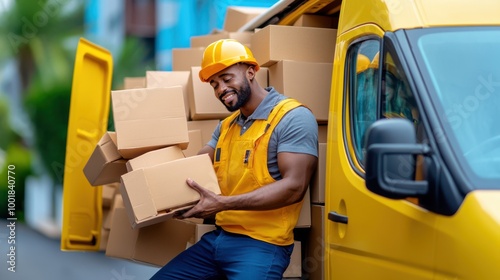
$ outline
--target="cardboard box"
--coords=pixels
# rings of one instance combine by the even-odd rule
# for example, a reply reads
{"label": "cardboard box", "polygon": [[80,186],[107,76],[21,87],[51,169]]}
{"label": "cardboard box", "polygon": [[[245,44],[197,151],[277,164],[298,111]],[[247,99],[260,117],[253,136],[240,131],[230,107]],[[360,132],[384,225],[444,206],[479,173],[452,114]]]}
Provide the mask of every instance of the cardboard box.
{"label": "cardboard box", "polygon": [[327,143],[319,143],[318,152],[319,155],[318,160],[318,164],[317,169],[313,176],[312,182],[311,195],[311,199],[312,203],[325,203],[325,195],[326,163]]}
{"label": "cardboard box", "polygon": [[254,7],[231,6],[227,7],[223,25],[223,29],[227,31],[232,32],[238,31],[240,27],[241,27],[258,15],[262,14],[268,10],[268,8]]}
{"label": "cardboard box", "polygon": [[330,16],[311,14],[302,14],[296,21],[293,25],[294,26],[308,27],[329,28],[337,28],[339,18]]}
{"label": "cardboard box", "polygon": [[313,113],[318,122],[328,122],[332,71],[333,63],[317,63],[309,62],[287,61],[281,61],[269,67],[269,83],[274,86],[277,91],[285,95],[296,99],[308,107]]}
{"label": "cardboard box", "polygon": [[268,68],[266,67],[260,67],[259,71],[257,71],[256,78],[260,86],[264,87],[264,88],[269,86],[269,79]]}
{"label": "cardboard box", "polygon": [[307,243],[308,243],[307,249],[305,253],[305,258],[303,263],[303,267],[304,275],[306,279],[317,280],[324,280],[324,266],[325,250],[324,227],[325,211],[325,207],[320,205],[312,205],[311,209],[312,217],[312,224]]}
{"label": "cardboard box", "polygon": [[[259,64],[267,67],[281,60],[286,60],[325,63],[333,63],[337,31],[336,29],[304,27],[269,25],[254,34],[251,40],[252,52]],[[331,79],[331,75],[327,78]]]}
{"label": "cardboard box", "polygon": [[178,145],[182,148],[187,148],[189,141],[182,88],[180,85],[167,88],[150,88],[112,91],[112,101],[114,122],[116,131],[118,152],[126,159],[134,158],[149,151],[168,146],[174,145]]}
{"label": "cardboard box", "polygon": [[251,46],[251,38],[254,33],[249,31],[245,32],[231,32],[224,31],[212,34],[197,36],[190,36],[190,44],[191,48],[198,48],[200,47],[205,48],[212,43],[218,40],[223,39],[234,39],[250,48]]}
{"label": "cardboard box", "polygon": [[111,230],[107,229],[102,228],[101,231],[101,238],[99,244],[99,251],[105,251],[107,246],[107,243],[109,239],[109,235],[110,231]]}
{"label": "cardboard box", "polygon": [[115,211],[118,208],[124,208],[124,205],[122,197],[118,189],[113,199],[111,207],[110,207],[108,212],[103,217],[102,227],[107,230],[111,229],[111,225]]}
{"label": "cardboard box", "polygon": [[188,91],[188,95],[190,111],[192,120],[221,119],[225,118],[231,114],[222,103],[222,102],[215,97],[214,90],[209,83],[202,82],[199,78],[199,72],[201,68],[200,66],[193,66],[191,69],[191,80],[190,87]]}
{"label": "cardboard box", "polygon": [[294,241],[294,246],[291,257],[289,265],[285,271],[283,275],[283,278],[299,277],[299,279],[302,275],[302,253],[301,242],[299,241]]}
{"label": "cardboard box", "polygon": [[121,176],[122,182],[120,189],[124,202],[129,215],[130,223],[134,228],[154,224],[168,219],[177,211],[192,207],[199,199],[199,193],[187,185],[186,181],[187,177],[192,179],[202,186],[217,194],[221,194],[218,182],[212,163],[207,153],[195,156],[174,160],[150,167],[136,170],[125,174]]}
{"label": "cardboard box", "polygon": [[129,160],[126,165],[128,173],[132,171],[150,167],[160,164],[178,159],[185,158],[185,156],[182,151],[178,146],[171,146],[167,147],[148,152],[135,158]]}
{"label": "cardboard box", "polygon": [[188,130],[189,138],[190,140],[188,148],[187,148],[182,151],[186,157],[189,157],[197,155],[198,153],[204,145],[202,142],[202,135],[200,130]]}
{"label": "cardboard box", "polygon": [[[201,66],[202,56],[203,58],[203,53],[205,48],[201,47],[202,48],[176,48],[172,49],[172,71],[191,71],[191,67],[196,66]],[[197,72],[195,77],[199,77]]]}
{"label": "cardboard box", "polygon": [[146,88],[166,88],[174,86],[181,86],[182,88],[184,101],[184,105],[187,121],[190,116],[187,89],[191,73],[188,71],[146,71]]}
{"label": "cardboard box", "polygon": [[106,256],[116,258],[124,259],[139,263],[160,267],[165,265],[172,259],[192,244],[198,241],[204,233],[215,229],[215,225],[210,225],[193,222],[192,220],[184,220],[170,219],[161,223],[138,229],[131,228],[125,208],[118,208],[113,218],[112,225],[109,236],[106,249]]}
{"label": "cardboard box", "polygon": [[311,225],[311,198],[310,189],[308,186],[308,188],[305,195],[303,199],[304,200],[299,217],[299,218],[295,227],[296,228],[309,228]]}
{"label": "cardboard box", "polygon": [[188,124],[188,129],[191,130],[200,130],[201,134],[202,147],[203,146],[204,146],[211,140],[213,132],[220,121],[221,120],[214,119],[216,120],[203,120],[189,121]]}
{"label": "cardboard box", "polygon": [[119,183],[110,183],[112,184],[107,184],[102,186],[102,207],[105,208],[111,208],[115,195],[118,190],[119,186]]}
{"label": "cardboard box", "polygon": [[318,142],[321,143],[327,143],[327,142],[328,124],[323,124],[322,125],[318,125]]}
{"label": "cardboard box", "polygon": [[120,176],[126,173],[126,160],[118,153],[117,146],[116,132],[106,132],[101,138],[83,169],[83,172],[89,182],[93,186],[99,186],[104,184],[108,184],[116,182],[120,182]]}
{"label": "cardboard box", "polygon": [[146,79],[145,77],[125,77],[124,80],[123,89],[132,89],[143,88],[145,87]]}

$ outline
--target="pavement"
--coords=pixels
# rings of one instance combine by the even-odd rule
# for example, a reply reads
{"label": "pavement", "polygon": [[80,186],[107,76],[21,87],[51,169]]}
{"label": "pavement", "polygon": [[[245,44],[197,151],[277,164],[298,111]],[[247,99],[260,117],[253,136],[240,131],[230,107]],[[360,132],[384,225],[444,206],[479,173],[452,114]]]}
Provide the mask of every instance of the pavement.
{"label": "pavement", "polygon": [[[15,222],[15,229],[9,226],[11,222],[3,219],[0,223],[0,279],[5,280],[29,279],[38,280],[89,280],[132,280],[149,279],[159,268],[136,263],[125,260],[107,257],[104,252],[60,251],[60,239],[47,236],[21,222]],[[15,246],[14,255],[11,250],[10,246]],[[15,239],[15,245],[11,241]],[[13,259],[15,263],[9,261]]]}

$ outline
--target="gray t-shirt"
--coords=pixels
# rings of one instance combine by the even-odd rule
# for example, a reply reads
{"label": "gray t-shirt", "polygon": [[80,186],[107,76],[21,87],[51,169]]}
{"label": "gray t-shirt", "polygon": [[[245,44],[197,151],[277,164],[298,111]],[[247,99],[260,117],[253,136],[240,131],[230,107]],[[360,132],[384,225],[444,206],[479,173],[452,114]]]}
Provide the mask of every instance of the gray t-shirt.
{"label": "gray t-shirt", "polygon": [[[318,157],[318,126],[315,117],[309,109],[301,106],[289,111],[281,120],[272,133],[268,149],[268,168],[271,175],[274,179],[278,180],[282,178],[278,168],[277,159],[277,153],[284,152],[303,153],[312,155]],[[269,93],[259,105],[254,112],[244,120],[241,116],[237,118],[236,123],[241,126],[241,135],[247,130],[256,119],[267,119],[271,111],[279,102],[287,97],[279,93],[272,87],[265,88]],[[212,134],[212,138],[209,142],[208,145],[215,149],[220,133],[220,122]]]}

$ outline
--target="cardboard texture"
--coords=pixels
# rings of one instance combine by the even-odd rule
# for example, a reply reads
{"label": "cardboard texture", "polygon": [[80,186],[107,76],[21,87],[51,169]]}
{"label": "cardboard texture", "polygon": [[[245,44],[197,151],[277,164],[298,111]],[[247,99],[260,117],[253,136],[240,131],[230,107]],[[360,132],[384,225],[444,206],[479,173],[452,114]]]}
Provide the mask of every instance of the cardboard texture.
{"label": "cardboard texture", "polygon": [[107,184],[102,186],[102,207],[105,208],[111,208],[115,195],[118,190],[119,186],[119,183],[110,183],[112,184]]}
{"label": "cardboard texture", "polygon": [[174,145],[178,145],[182,148],[187,148],[189,141],[182,88],[180,85],[167,88],[150,88],[127,90],[112,91],[112,101],[114,122],[116,131],[118,152],[126,159],[130,159],[150,151],[163,147]]}
{"label": "cardboard texture", "polygon": [[255,17],[267,11],[269,8],[254,7],[232,6],[227,7],[223,25],[223,29],[226,31],[233,32],[238,31],[240,27],[244,25]]}
{"label": "cardboard texture", "polygon": [[300,277],[302,276],[302,256],[301,258],[302,253],[301,242],[299,241],[294,241],[294,247],[291,256],[289,265],[283,274],[283,278]]}
{"label": "cardboard texture", "polygon": [[185,158],[185,156],[181,149],[177,146],[172,146],[164,148],[148,152],[142,155],[128,161],[126,165],[127,167],[127,171],[129,172],[140,169],[150,167],[167,162],[178,159]]}
{"label": "cardboard texture", "polygon": [[221,119],[222,119],[230,115],[230,113],[222,103],[215,96],[214,91],[210,84],[202,82],[199,78],[199,72],[202,68],[199,66],[192,66],[191,69],[191,79],[190,88],[188,92],[189,105],[192,120]]}
{"label": "cardboard texture", "polygon": [[188,129],[191,130],[200,130],[201,134],[201,136],[202,146],[206,145],[211,139],[214,131],[219,122],[219,120],[214,119],[216,120],[205,120],[189,121],[188,124]]}
{"label": "cardboard texture", "polygon": [[134,227],[142,227],[165,220],[172,216],[176,211],[190,207],[199,200],[199,193],[187,185],[186,181],[187,177],[192,179],[202,186],[217,194],[221,194],[218,182],[212,163],[208,154],[203,154],[195,156],[174,160],[150,167],[136,170],[123,175],[120,190],[129,215],[131,225]]}
{"label": "cardboard texture", "polygon": [[323,125],[318,125],[318,142],[321,143],[327,143],[327,139],[328,125],[326,124],[321,124]]}
{"label": "cardboard texture", "polygon": [[108,243],[106,249],[106,256],[111,257],[129,260],[135,262],[159,267],[163,266],[193,243],[197,242],[201,238],[202,234],[215,229],[215,225],[208,225],[194,222],[190,220],[184,220],[170,219],[161,223],[155,224],[144,228],[136,229],[131,228],[125,208],[118,208],[113,218],[112,227],[109,234]]}
{"label": "cardboard texture", "polygon": [[101,231],[101,238],[99,244],[99,251],[105,251],[107,246],[107,243],[109,239],[110,230],[102,228]]}
{"label": "cardboard texture", "polygon": [[309,228],[311,225],[311,208],[310,210],[311,204],[311,198],[310,189],[308,186],[308,188],[305,195],[303,199],[304,200],[298,220],[296,225],[295,228]]}
{"label": "cardboard texture", "polygon": [[277,63],[269,67],[269,83],[274,86],[277,91],[285,95],[296,99],[308,107],[313,113],[318,122],[327,122],[328,120],[331,83],[332,69],[332,63],[318,63],[293,61],[285,60]]}
{"label": "cardboard texture", "polygon": [[[202,47],[198,48],[176,48],[172,49],[172,71],[191,71],[191,67],[196,66],[200,66],[202,61],[203,53],[205,48]],[[195,77],[199,77],[197,72]]]}
{"label": "cardboard texture", "polygon": [[231,32],[224,31],[213,34],[197,36],[190,36],[190,44],[191,48],[201,47],[205,48],[212,43],[218,40],[223,39],[234,39],[247,46],[247,47],[251,47],[251,38],[254,32]]}
{"label": "cardboard texture", "polygon": [[108,184],[120,181],[120,176],[126,172],[126,162],[118,152],[116,143],[117,141],[115,132],[106,132],[101,138],[83,169],[83,172],[89,182],[92,186],[99,186],[104,184]]}
{"label": "cardboard texture", "polygon": [[125,77],[124,80],[123,89],[133,89],[144,88],[145,86],[145,77]]}
{"label": "cardboard texture", "polygon": [[[269,25],[255,33],[252,37],[251,42],[253,55],[261,66],[270,66],[281,60],[286,60],[312,62],[323,63],[333,63],[337,30],[335,29],[308,27]],[[331,75],[326,78],[331,79]]]}
{"label": "cardboard texture", "polygon": [[304,276],[309,277],[305,279],[318,280],[324,280],[324,254],[325,250],[324,245],[325,244],[324,231],[325,207],[320,205],[312,205],[311,209],[312,217],[312,224],[310,232],[308,236],[308,247],[305,253],[305,257],[303,270],[304,272]]}
{"label": "cardboard texture", "polygon": [[118,189],[114,196],[111,207],[110,208],[108,212],[104,217],[103,215],[103,221],[102,226],[103,228],[108,230],[111,228],[111,224],[115,210],[120,207],[123,208],[124,206],[123,200],[121,195]]}
{"label": "cardboard texture", "polygon": [[183,93],[185,113],[188,121],[190,114],[189,111],[189,107],[187,91],[189,80],[191,74],[190,71],[146,71],[146,88],[166,88],[174,86],[181,86]]}
{"label": "cardboard texture", "polygon": [[186,157],[189,157],[197,155],[200,150],[204,145],[202,142],[202,135],[200,130],[188,130],[189,139],[190,139],[188,148],[187,148],[182,151]]}
{"label": "cardboard texture", "polygon": [[318,164],[317,169],[313,176],[312,182],[311,197],[311,203],[325,203],[325,190],[326,168],[326,163],[327,143],[319,143],[318,152],[319,157],[318,158]]}
{"label": "cardboard texture", "polygon": [[264,88],[269,86],[269,80],[268,76],[269,76],[267,67],[260,67],[259,71],[257,71],[256,78],[260,86],[264,87]]}
{"label": "cardboard texture", "polygon": [[294,26],[308,27],[329,28],[335,28],[338,26],[338,22],[339,18],[337,16],[337,18],[330,16],[319,15],[311,14],[302,14],[296,21],[293,25]]}

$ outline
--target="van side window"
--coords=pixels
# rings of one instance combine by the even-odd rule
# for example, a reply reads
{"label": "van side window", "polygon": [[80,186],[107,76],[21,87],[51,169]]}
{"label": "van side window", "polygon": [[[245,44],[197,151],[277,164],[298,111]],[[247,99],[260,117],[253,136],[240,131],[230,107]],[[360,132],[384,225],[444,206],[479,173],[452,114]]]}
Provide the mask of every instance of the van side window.
{"label": "van side window", "polygon": [[414,124],[417,134],[418,142],[422,142],[423,138],[422,132],[423,133],[420,121],[420,115],[414,95],[411,91],[406,77],[400,66],[393,57],[389,51],[384,54],[384,62],[382,67],[381,92],[381,114],[383,118],[405,118],[409,120]]}
{"label": "van side window", "polygon": [[350,121],[352,140],[354,151],[359,164],[363,164],[364,156],[363,148],[366,129],[377,119],[377,91],[378,85],[377,72],[378,64],[375,60],[380,48],[380,41],[374,39],[361,42],[352,46],[349,51],[349,99]]}

